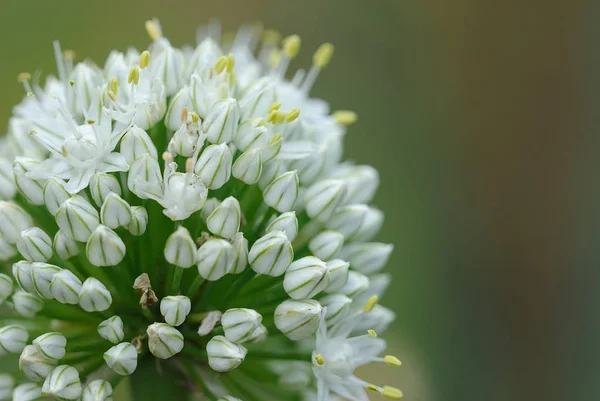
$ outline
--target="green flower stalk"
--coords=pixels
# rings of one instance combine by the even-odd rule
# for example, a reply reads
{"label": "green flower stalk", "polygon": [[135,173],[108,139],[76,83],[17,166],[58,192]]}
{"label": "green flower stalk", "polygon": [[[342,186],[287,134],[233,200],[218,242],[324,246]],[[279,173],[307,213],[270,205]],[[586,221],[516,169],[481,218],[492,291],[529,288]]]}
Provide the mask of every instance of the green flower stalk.
{"label": "green flower stalk", "polygon": [[312,67],[286,78],[289,63],[300,52],[300,37],[293,35],[281,40],[277,34],[243,26],[232,41],[221,40],[217,26],[199,31],[197,47],[174,48],[163,35],[159,22],[155,20],[145,23],[152,42],[146,51],[111,52],[103,68],[88,61],[75,63],[74,53],[54,44],[58,73],[41,83],[38,74],[19,75],[27,96],[15,107],[8,134],[0,139],[0,267],[0,356],[16,355],[21,375],[0,374],[0,400],[28,401],[48,396],[61,400],[112,400],[113,390],[125,376],[131,376],[134,398],[143,398],[150,379],[169,377],[171,396],[213,400],[367,400],[367,389],[394,400],[402,396],[398,389],[365,382],[353,374],[357,368],[373,361],[399,367],[399,359],[384,353],[386,344],[379,336],[395,318],[393,312],[378,304],[391,279],[381,272],[394,246],[372,242],[383,222],[383,212],[368,205],[379,184],[377,170],[342,161],[343,138],[357,115],[348,111],[330,112],[327,103],[309,96],[316,79],[332,58],[333,46],[325,43],[314,54]]}

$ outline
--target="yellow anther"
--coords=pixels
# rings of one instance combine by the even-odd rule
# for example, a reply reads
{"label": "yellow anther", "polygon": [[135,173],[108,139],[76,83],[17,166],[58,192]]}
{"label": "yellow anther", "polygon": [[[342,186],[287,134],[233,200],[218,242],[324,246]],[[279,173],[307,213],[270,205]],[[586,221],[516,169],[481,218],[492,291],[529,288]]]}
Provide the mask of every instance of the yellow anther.
{"label": "yellow anther", "polygon": [[330,43],[324,43],[316,51],[313,56],[313,63],[317,68],[321,69],[328,65],[331,59],[334,52],[334,46]]}
{"label": "yellow anther", "polygon": [[91,125],[95,123],[96,121],[97,120],[88,119],[90,120],[86,120],[86,123]]}
{"label": "yellow anther", "polygon": [[28,133],[28,135],[32,136],[34,135],[38,133],[34,130],[29,130]]}
{"label": "yellow anther", "polygon": [[188,117],[188,111],[187,107],[184,107],[182,110],[181,115],[181,119],[182,121],[186,121]]}
{"label": "yellow anther", "polygon": [[278,44],[281,39],[281,34],[277,31],[272,29],[268,29],[263,32],[262,37],[263,41],[268,44],[274,45]]}
{"label": "yellow anther", "polygon": [[300,113],[300,109],[298,108],[294,108],[285,115],[285,121],[287,122],[291,122],[295,120],[299,117]]}
{"label": "yellow anther", "polygon": [[167,162],[169,162],[173,160],[173,156],[170,152],[164,151],[162,155],[162,159]]}
{"label": "yellow anther", "polygon": [[192,122],[196,124],[200,122],[200,118],[198,114],[196,112],[192,112],[191,115]]}
{"label": "yellow anther", "polygon": [[18,74],[17,78],[18,82],[22,83],[31,79],[31,74],[26,72],[25,72]]}
{"label": "yellow anther", "polygon": [[371,329],[367,331],[370,336],[374,338],[378,337],[377,336],[377,333],[373,330]]}
{"label": "yellow anther", "polygon": [[145,22],[145,27],[148,34],[150,38],[154,41],[161,38],[162,36],[162,30],[157,20],[149,20]]}
{"label": "yellow anther", "polygon": [[71,80],[70,79],[69,84],[72,88],[73,87],[75,86],[75,81]]}
{"label": "yellow anther", "polygon": [[274,144],[282,139],[282,134],[280,133],[276,133],[273,137],[270,142],[270,144]]}
{"label": "yellow anther", "polygon": [[68,152],[66,146],[63,144],[61,147],[61,152],[64,157],[67,157],[68,156]]}
{"label": "yellow anther", "polygon": [[64,59],[69,60],[74,60],[76,57],[76,52],[73,50],[68,49],[63,51],[63,55]]}
{"label": "yellow anther", "polygon": [[227,72],[230,73],[233,71],[235,65],[235,61],[234,56],[231,52],[227,57]]}
{"label": "yellow anther", "polygon": [[194,166],[194,162],[192,158],[187,158],[186,161],[185,166],[186,172],[192,172]]}
{"label": "yellow anther", "polygon": [[317,363],[317,364],[321,366],[325,364],[325,360],[323,355],[319,353],[320,354],[316,354],[314,358]]}
{"label": "yellow anther", "polygon": [[274,69],[275,68],[279,65],[281,59],[281,55],[279,50],[273,50],[270,55],[269,58],[269,63],[270,67]]}
{"label": "yellow anther", "polygon": [[269,112],[279,110],[281,106],[281,103],[277,101],[275,101],[272,105],[269,110]]}
{"label": "yellow anther", "polygon": [[215,70],[217,74],[219,74],[224,70],[227,65],[228,61],[228,58],[225,56],[221,56],[217,61],[214,66],[214,70]]}
{"label": "yellow anther", "polygon": [[133,67],[130,72],[128,78],[128,83],[134,83],[136,86],[139,82],[139,80],[140,70],[138,66],[134,67]]}
{"label": "yellow anther", "polygon": [[368,384],[365,388],[371,391],[378,392],[378,393],[380,392],[380,388],[377,386],[373,384]]}
{"label": "yellow anther", "polygon": [[333,115],[334,119],[340,124],[345,125],[349,125],[354,124],[357,120],[357,115],[355,112],[347,110],[340,110],[333,113]]}
{"label": "yellow anther", "polygon": [[113,77],[110,81],[110,91],[111,91],[115,94],[119,93],[118,92],[118,81],[117,79]]}
{"label": "yellow anther", "polygon": [[141,53],[140,58],[139,65],[141,69],[143,69],[145,68],[149,65],[150,53],[146,50]]}
{"label": "yellow anther", "polygon": [[107,93],[108,97],[113,101],[116,101],[116,94],[111,90],[110,89]]}
{"label": "yellow anther", "polygon": [[267,117],[267,122],[271,122],[274,124],[282,124],[285,118],[285,114],[282,112],[278,110],[272,110],[269,114],[268,119]]}
{"label": "yellow anther", "polygon": [[390,366],[398,367],[402,365],[401,361],[396,357],[391,355],[387,355],[384,357],[384,361]]}
{"label": "yellow anther", "polygon": [[382,391],[381,394],[385,397],[389,399],[397,400],[402,398],[403,396],[402,392],[398,389],[390,386],[384,386]]}
{"label": "yellow anther", "polygon": [[372,295],[368,300],[364,307],[364,312],[367,313],[372,311],[375,306],[378,302],[379,299],[377,295]]}
{"label": "yellow anther", "polygon": [[283,40],[283,48],[285,55],[291,58],[296,57],[299,52],[301,44],[301,38],[297,35],[290,35]]}
{"label": "yellow anther", "polygon": [[35,95],[31,92],[27,92],[26,96],[29,98],[33,98],[34,96]]}
{"label": "yellow anther", "polygon": [[256,124],[256,127],[258,127],[266,125],[266,121],[264,119],[260,119]]}

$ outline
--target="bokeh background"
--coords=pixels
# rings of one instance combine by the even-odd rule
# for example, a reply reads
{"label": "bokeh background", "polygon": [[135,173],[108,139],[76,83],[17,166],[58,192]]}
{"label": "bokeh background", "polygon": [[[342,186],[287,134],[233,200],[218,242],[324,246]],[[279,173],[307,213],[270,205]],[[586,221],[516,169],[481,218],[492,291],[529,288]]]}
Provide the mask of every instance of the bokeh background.
{"label": "bokeh background", "polygon": [[94,1],[74,0],[0,1],[0,124],[6,124],[12,107],[23,95],[16,74],[38,68],[54,73],[51,40],[60,39],[64,48],[76,49],[78,59],[89,58],[102,63],[112,48],[143,47],[148,43],[143,24],[146,19],[159,17],[166,35],[177,45],[193,42],[196,27],[212,17],[220,18],[226,32],[241,23],[259,20],[285,34],[298,33],[303,38],[303,51],[294,66],[308,65],[313,49],[326,40],[337,45],[334,60],[318,81],[313,93],[328,100],[334,109],[353,109],[360,117],[347,136],[347,157],[379,168],[382,184],[375,203],[386,212],[386,223],[379,239],[397,245],[389,266],[396,280],[383,302],[397,311],[398,319],[387,335],[393,352],[405,362],[401,369],[368,368],[364,374],[377,382],[387,382],[403,389],[407,400],[597,400],[600,396],[600,318],[600,279],[598,162],[600,149],[595,94],[598,90],[597,10],[574,1],[382,0],[225,1],[177,0]]}

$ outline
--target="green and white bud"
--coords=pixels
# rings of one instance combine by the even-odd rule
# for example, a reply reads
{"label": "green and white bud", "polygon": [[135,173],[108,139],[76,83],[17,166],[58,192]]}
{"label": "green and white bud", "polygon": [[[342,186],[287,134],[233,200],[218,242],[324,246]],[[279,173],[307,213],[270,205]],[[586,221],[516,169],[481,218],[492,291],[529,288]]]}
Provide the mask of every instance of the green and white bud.
{"label": "green and white bud", "polygon": [[59,208],[56,213],[56,221],[60,229],[64,235],[79,242],[87,242],[95,228],[100,224],[97,210],[87,201],[79,195],[76,195],[71,198],[67,199]]}
{"label": "green and white bud", "polygon": [[98,379],[92,381],[84,387],[82,397],[82,401],[113,401],[112,394],[113,396],[113,389],[109,381]]}
{"label": "green and white bud", "polygon": [[379,174],[375,168],[366,165],[358,166],[349,165],[341,168],[334,174],[334,177],[345,180],[347,186],[347,190],[342,204],[352,204],[369,203],[373,198],[380,183]]}
{"label": "green and white bud", "polygon": [[79,294],[81,290],[82,283],[80,279],[67,269],[63,269],[53,274],[49,289],[53,298],[58,302],[64,304],[78,304],[79,300]]}
{"label": "green and white bud", "polygon": [[49,212],[55,217],[61,205],[72,196],[69,193],[66,188],[66,183],[62,180],[56,177],[52,177],[47,181],[43,191],[44,203]]}
{"label": "green and white bud", "polygon": [[33,266],[39,264],[39,262],[20,261],[13,264],[12,269],[12,273],[18,285],[27,292],[34,293],[36,292],[34,286],[32,278],[32,274]]}
{"label": "green and white bud", "polygon": [[315,257],[311,256],[307,256],[291,263],[285,274],[283,285],[284,289],[292,299],[298,300],[311,298],[323,291],[330,283],[330,273],[327,267],[326,263]]}
{"label": "green and white bud", "polygon": [[15,380],[11,375],[7,374],[0,374],[0,401],[8,401],[12,400],[12,396],[15,385]]}
{"label": "green and white bud", "polygon": [[208,239],[198,250],[196,256],[196,261],[200,276],[210,281],[215,281],[221,278],[225,275],[231,272],[234,259],[234,250],[232,246],[228,241],[221,239]]}
{"label": "green and white bud", "polygon": [[263,170],[260,178],[258,184],[259,188],[264,191],[269,184],[278,177],[287,171],[283,162],[278,160],[274,160],[273,162],[267,163],[263,161]]}
{"label": "green and white bud", "polygon": [[13,168],[12,163],[8,160],[0,156],[0,199],[9,200],[13,199],[16,194],[17,190],[14,179]]}
{"label": "green and white bud", "polygon": [[325,296],[319,299],[320,304],[326,309],[325,319],[328,325],[332,325],[344,319],[349,314],[350,308],[350,304],[352,303],[352,299],[343,294],[337,293],[333,293]]}
{"label": "green and white bud", "polygon": [[359,272],[352,270],[348,272],[348,277],[346,283],[338,291],[343,294],[349,296],[347,297],[353,298],[365,291],[369,288],[369,281],[368,277]]}
{"label": "green and white bud", "polygon": [[264,163],[269,163],[278,156],[282,148],[283,142],[283,135],[279,134],[275,134],[265,146],[261,148],[261,158]]}
{"label": "green and white bud", "polygon": [[47,262],[52,256],[52,239],[41,229],[37,227],[31,227],[21,232],[20,238],[18,240],[16,245],[18,250],[25,259],[34,262]]}
{"label": "green and white bud", "polygon": [[33,287],[36,293],[41,297],[47,299],[51,299],[53,298],[52,294],[50,290],[50,285],[54,275],[62,269],[57,266],[39,262],[33,262],[32,267],[31,274]]}
{"label": "green and white bud", "polygon": [[327,262],[327,266],[331,276],[330,284],[325,291],[329,293],[335,292],[341,290],[346,284],[348,280],[349,272],[349,263],[343,260],[339,259],[334,259]]}
{"label": "green and white bud", "polygon": [[348,242],[356,240],[367,241],[371,239],[379,230],[383,222],[383,213],[379,210],[363,204],[357,204],[340,207],[336,210],[327,224],[328,228],[342,233]]}
{"label": "green and white bud", "polygon": [[164,121],[165,125],[169,130],[174,131],[180,127],[182,123],[182,116],[184,112],[184,109],[188,109],[191,104],[190,97],[190,88],[186,85],[177,92],[172,98],[169,103],[165,116]]}
{"label": "green and white bud", "polygon": [[220,203],[220,201],[216,198],[208,198],[205,203],[204,207],[200,210],[200,215],[202,219],[202,220],[206,221],[212,212],[217,208]]}
{"label": "green and white bud", "polygon": [[117,344],[123,341],[124,335],[123,323],[122,319],[118,316],[113,316],[100,323],[97,330],[99,335],[104,339],[114,344]]}
{"label": "green and white bud", "polygon": [[235,397],[227,395],[228,396],[221,397],[218,399],[216,400],[219,401],[243,401]]}
{"label": "green and white bud", "polygon": [[287,300],[282,303],[276,308],[274,316],[276,328],[291,340],[296,341],[306,338],[315,334],[318,328],[323,309],[319,302],[310,299],[306,300]]}
{"label": "green and white bud", "polygon": [[163,190],[163,179],[161,169],[156,158],[146,153],[133,161],[129,170],[127,183],[129,190],[142,199],[158,198],[162,196]]}
{"label": "green and white bud", "polygon": [[41,391],[41,387],[35,383],[28,382],[19,385],[14,388],[12,395],[12,401],[33,401],[39,399],[42,395]]}
{"label": "green and white bud", "polygon": [[247,349],[243,345],[234,343],[230,341],[225,337],[220,335],[214,337],[207,343],[206,348],[209,366],[214,370],[218,372],[228,372],[238,367],[244,360],[247,353]]}
{"label": "green and white bud", "polygon": [[31,318],[35,317],[37,313],[43,309],[43,300],[38,296],[22,290],[16,290],[12,297],[12,302],[14,311],[20,316]]}
{"label": "green and white bud", "polygon": [[394,246],[390,244],[376,243],[355,243],[345,246],[341,251],[339,256],[349,261],[352,268],[364,274],[368,275],[377,272],[383,268],[388,261],[390,255],[394,248]]}
{"label": "green and white bud", "polygon": [[10,244],[16,244],[20,237],[21,231],[25,230],[33,225],[33,221],[30,215],[21,207],[14,203],[6,201],[0,201],[0,237]]}
{"label": "green and white bud", "polygon": [[152,140],[146,131],[134,125],[122,138],[120,146],[120,152],[125,158],[128,164],[132,164],[137,159],[147,154],[156,160],[158,156],[156,148]]}
{"label": "green and white bud", "polygon": [[27,345],[22,352],[19,359],[19,369],[27,379],[37,382],[41,382],[48,376],[57,365],[57,361],[45,357],[40,351],[40,350],[33,345]]}
{"label": "green and white bud", "polygon": [[286,235],[289,241],[294,241],[298,233],[298,222],[295,211],[283,213],[272,221],[266,228],[266,232],[277,231],[283,231]]}
{"label": "green and white bud", "polygon": [[91,178],[89,186],[92,198],[98,207],[102,207],[109,194],[113,193],[119,196],[122,194],[121,189],[119,182],[116,177],[110,174],[102,173],[96,173]]}
{"label": "green and white bud", "polygon": [[107,195],[101,208],[100,215],[102,224],[112,229],[116,229],[119,227],[125,227],[129,225],[133,217],[130,205],[116,193],[112,192]]}
{"label": "green and white bud", "polygon": [[13,284],[13,280],[7,275],[2,273],[0,273],[0,305],[2,305],[5,301],[12,293]]}
{"label": "green and white bud", "polygon": [[180,296],[168,296],[162,299],[160,303],[160,311],[164,318],[166,323],[172,326],[180,326],[185,320],[191,309],[191,302],[188,297],[179,295]]}
{"label": "green and white bud", "polygon": [[246,341],[248,343],[257,343],[266,340],[268,336],[268,332],[266,327],[264,325],[260,324],[252,334],[250,335]]}
{"label": "green and white bud", "polygon": [[79,306],[87,312],[103,311],[109,308],[112,302],[112,298],[110,293],[102,283],[93,277],[90,277],[83,282],[79,295]]}
{"label": "green and white bud", "polygon": [[389,325],[396,319],[396,314],[391,310],[381,305],[377,304],[370,312],[365,314],[356,325],[354,328],[353,333],[357,334],[362,333],[370,329],[374,330],[376,333],[381,334],[388,330]]}
{"label": "green and white bud", "polygon": [[260,327],[262,320],[262,316],[257,312],[255,310],[243,308],[234,308],[226,311],[221,318],[221,324],[223,328],[225,337],[230,341],[236,343],[243,343],[251,339],[256,330]]}
{"label": "green and white bud", "polygon": [[294,251],[290,241],[283,231],[272,231],[259,239],[252,245],[248,256],[250,264],[255,273],[269,275],[275,277],[283,275],[286,271],[293,260],[294,256]]}
{"label": "green and white bud", "polygon": [[263,164],[261,156],[261,150],[254,148],[246,151],[237,158],[232,167],[232,173],[234,177],[247,184],[252,185],[258,182],[262,172]]}
{"label": "green and white bud", "polygon": [[42,387],[42,395],[53,397],[60,400],[78,400],[82,394],[82,387],[78,371],[73,367],[66,365],[60,365],[54,369],[46,379]]}
{"label": "green and white bud", "polygon": [[229,179],[231,175],[232,161],[232,153],[226,143],[222,143],[219,145],[210,145],[203,150],[194,167],[194,172],[199,176],[209,189],[215,190],[224,185]]}
{"label": "green and white bud", "polygon": [[195,264],[195,258],[197,249],[196,245],[189,232],[185,227],[179,226],[175,232],[170,235],[165,244],[164,255],[167,262],[173,265],[183,268],[189,268]]}
{"label": "green and white bud", "polygon": [[241,214],[240,205],[237,199],[231,196],[221,202],[209,216],[206,221],[208,229],[214,234],[227,239],[231,239],[238,233],[241,222]]}
{"label": "green and white bud", "polygon": [[15,246],[10,244],[6,241],[4,239],[0,238],[0,261],[3,262],[7,261],[11,259],[15,256],[16,256],[18,252]]}
{"label": "green and white bud", "polygon": [[321,222],[327,222],[333,214],[345,195],[346,187],[344,181],[340,180],[329,180],[320,181],[310,186],[305,195],[305,206],[307,214],[314,220]]}
{"label": "green and white bud", "polygon": [[18,325],[9,325],[0,328],[0,357],[9,354],[17,354],[21,353],[27,344],[29,337],[27,330],[23,327]]}
{"label": "green and white bud", "polygon": [[265,189],[263,193],[264,201],[267,205],[272,207],[280,212],[286,212],[292,210],[296,202],[298,195],[299,180],[296,171],[290,171],[284,173],[273,180]]}
{"label": "green and white bud", "polygon": [[235,274],[239,274],[244,271],[248,264],[248,242],[243,233],[239,231],[231,240],[232,248],[233,246],[234,258],[232,264],[232,269],[230,273]]}
{"label": "green and white bud", "polygon": [[190,121],[181,122],[180,119],[175,132],[168,145],[168,151],[174,155],[180,155],[186,157],[192,157],[198,148],[201,148],[204,144],[205,138],[205,134],[201,132],[201,121],[196,122]]}
{"label": "green and white bud", "polygon": [[124,243],[120,237],[112,230],[108,227],[103,225],[98,225],[89,238],[86,245],[86,254],[89,261],[92,265],[101,267],[106,266],[117,266],[123,259],[126,252],[126,248]]}
{"label": "green and white bud", "polygon": [[207,140],[211,143],[218,144],[230,142],[235,138],[237,132],[237,128],[240,117],[240,111],[237,102],[234,98],[228,98],[219,101],[212,106],[203,124],[203,130],[207,135]]}
{"label": "green and white bud", "polygon": [[183,349],[184,343],[184,337],[178,330],[168,324],[160,323],[155,323],[147,327],[148,343],[150,351],[153,355],[160,359],[167,359],[179,353]]}
{"label": "green and white bud", "polygon": [[133,374],[137,367],[138,359],[138,353],[134,345],[128,342],[124,342],[110,348],[109,350],[104,353],[104,359],[107,365],[116,373],[122,376],[125,376]]}
{"label": "green and white bud", "polygon": [[50,332],[42,335],[33,340],[32,344],[38,349],[45,358],[52,360],[58,360],[63,359],[66,353],[66,347],[67,341],[65,337],[60,333],[56,332]]}
{"label": "green and white bud", "polygon": [[278,382],[281,387],[294,391],[303,391],[309,388],[312,380],[312,371],[309,363],[295,361],[275,365],[273,368],[279,375],[279,380]]}
{"label": "green and white bud", "polygon": [[131,209],[132,215],[132,219],[127,228],[130,233],[135,236],[140,236],[144,234],[146,230],[148,221],[148,214],[146,209],[142,206],[133,206]]}
{"label": "green and white bud", "polygon": [[262,120],[258,119],[249,119],[240,123],[238,127],[238,132],[233,142],[240,150],[245,151],[252,149],[260,149],[268,144],[269,129],[264,125],[257,125]]}
{"label": "green and white bud", "polygon": [[69,237],[65,236],[61,230],[58,230],[54,238],[53,245],[54,249],[56,253],[59,258],[66,261],[75,256],[79,255],[80,252],[79,247],[75,241],[75,240]]}
{"label": "green and white bud", "polygon": [[321,259],[326,261],[330,260],[337,255],[337,253],[341,250],[344,243],[344,236],[340,232],[329,230],[327,230],[320,233],[310,240],[308,246],[313,255]]}
{"label": "green and white bud", "polygon": [[44,187],[46,183],[45,180],[36,180],[28,177],[27,173],[31,170],[39,166],[40,162],[34,159],[23,157],[16,157],[13,168],[15,183],[21,194],[32,204],[39,206],[44,204]]}

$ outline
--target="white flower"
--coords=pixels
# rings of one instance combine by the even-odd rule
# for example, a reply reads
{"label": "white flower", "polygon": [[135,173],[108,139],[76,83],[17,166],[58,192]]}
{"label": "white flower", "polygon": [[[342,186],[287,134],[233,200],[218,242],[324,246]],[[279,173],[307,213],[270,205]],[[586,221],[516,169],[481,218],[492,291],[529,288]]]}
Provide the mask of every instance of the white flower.
{"label": "white flower", "polygon": [[0,237],[1,237],[10,244],[16,244],[20,236],[20,232],[34,225],[32,219],[21,207],[14,203],[5,201],[0,201]]}
{"label": "white flower", "polygon": [[292,210],[296,202],[298,195],[299,179],[296,171],[291,171],[283,174],[274,179],[265,189],[263,193],[265,203],[280,212],[286,212]]}
{"label": "white flower", "polygon": [[284,232],[290,241],[294,241],[298,233],[298,220],[294,211],[283,213],[272,221],[266,228],[266,232],[276,231],[276,230]]}
{"label": "white flower", "polygon": [[80,242],[87,242],[93,231],[99,224],[99,216],[97,211],[92,205],[78,194],[62,203],[56,213],[56,222],[63,234],[68,237]]}
{"label": "white flower", "polygon": [[346,317],[350,311],[350,304],[352,303],[352,299],[342,294],[335,293],[333,294],[327,295],[319,299],[320,304],[326,309],[325,319],[328,325],[334,324],[338,322]]}
{"label": "white flower", "polygon": [[242,345],[234,343],[228,340],[223,336],[215,336],[207,343],[206,348],[209,366],[214,370],[218,372],[228,372],[238,367],[244,360],[248,350]]}
{"label": "white flower", "polygon": [[345,204],[354,204],[367,203],[371,201],[376,191],[379,184],[379,175],[376,169],[370,166],[366,166],[342,165],[333,175],[334,178],[343,179],[346,183],[347,190],[343,202]]}
{"label": "white flower", "polygon": [[358,240],[367,241],[373,237],[379,230],[383,222],[383,214],[378,210],[363,204],[351,205],[338,208],[327,223],[327,228],[338,231],[343,234],[347,241]]}
{"label": "white flower", "polygon": [[33,340],[32,344],[41,352],[44,357],[53,360],[59,360],[65,357],[66,351],[65,349],[67,342],[66,338],[60,333],[56,332],[50,332],[42,335]]}
{"label": "white flower", "polygon": [[235,137],[240,116],[240,112],[239,107],[235,99],[231,98],[227,98],[219,101],[212,106],[203,124],[203,129],[207,135],[207,139],[209,142],[217,144],[230,142]]}
{"label": "white flower", "polygon": [[191,309],[191,302],[189,298],[185,296],[167,296],[160,301],[160,311],[168,324],[172,326],[180,326],[185,320]]}
{"label": "white flower", "polygon": [[132,215],[132,219],[127,228],[127,229],[132,235],[139,236],[145,233],[148,221],[148,215],[147,211],[144,207],[140,206],[135,206],[131,208]]}
{"label": "white flower", "polygon": [[78,371],[73,367],[66,365],[60,365],[54,369],[46,379],[42,387],[42,394],[64,400],[76,400],[80,398],[82,393],[82,387]]}
{"label": "white flower", "polygon": [[102,207],[105,202],[106,198],[112,193],[113,193],[119,196],[122,194],[121,189],[119,182],[113,175],[104,173],[96,173],[91,178],[89,187],[91,195],[94,201],[98,207]]}
{"label": "white flower", "polygon": [[53,278],[54,274],[61,270],[59,267],[52,265],[44,263],[35,262],[30,265],[32,266],[31,273],[32,284],[33,288],[37,294],[43,298],[47,299],[51,299],[53,298],[52,294],[50,290],[50,285]]}
{"label": "white flower", "polygon": [[119,316],[113,316],[110,318],[105,320],[99,324],[98,329],[98,333],[102,338],[107,340],[114,344],[117,344],[123,340],[124,336],[123,321]]}
{"label": "white flower", "polygon": [[272,231],[259,239],[253,244],[248,254],[249,262],[252,268],[256,273],[269,275],[275,277],[283,275],[293,260],[294,254],[293,248],[286,234],[282,231]]}
{"label": "white flower", "polygon": [[98,225],[94,230],[87,242],[86,247],[86,255],[90,263],[95,266],[117,266],[123,259],[126,252],[126,248],[124,243],[120,237],[112,230],[108,227],[103,225]]}
{"label": "white flower", "polygon": [[284,289],[292,299],[308,299],[313,297],[325,289],[330,284],[330,274],[326,264],[316,257],[308,256],[292,262],[285,274],[283,285]]}
{"label": "white flower", "polygon": [[112,398],[113,390],[111,384],[104,380],[98,379],[92,381],[84,387],[82,397],[82,401],[111,401],[114,399]]}
{"label": "white flower", "polygon": [[[334,259],[327,262],[327,267],[330,273],[331,278],[330,283],[326,290],[329,293],[339,291],[347,284],[349,276],[349,263],[343,260],[339,259]],[[368,280],[367,283],[368,286]]]}
{"label": "white flower", "polygon": [[221,321],[224,331],[225,337],[230,341],[236,343],[242,343],[248,341],[259,327],[262,321],[262,316],[254,310],[243,308],[234,308],[226,311],[222,316]]}
{"label": "white flower", "polygon": [[42,299],[35,295],[22,290],[16,290],[12,297],[13,308],[16,313],[21,316],[26,317],[32,318],[37,315],[38,312],[42,310],[44,304]]}
{"label": "white flower", "polygon": [[217,189],[223,186],[229,179],[231,175],[232,161],[232,154],[227,144],[223,143],[217,145],[210,145],[203,150],[194,166],[194,172],[199,176],[209,189]]}
{"label": "white flower", "polygon": [[353,298],[368,289],[369,285],[369,281],[368,277],[358,272],[352,270],[348,272],[346,283],[340,288],[338,289],[330,289],[332,291],[336,290],[343,294]]}
{"label": "white flower", "polygon": [[17,242],[17,248],[23,257],[29,261],[38,262],[47,262],[52,256],[52,240],[44,231],[37,227],[32,227],[21,232],[20,238]]}
{"label": "white flower", "polygon": [[13,281],[8,275],[0,273],[0,305],[2,305],[7,298],[11,295],[13,286]]}
{"label": "white flower", "polygon": [[197,248],[188,230],[184,226],[179,226],[175,232],[170,235],[165,244],[164,255],[167,262],[176,266],[184,268],[188,268],[194,265]]}
{"label": "white flower", "polygon": [[26,329],[21,326],[17,325],[8,325],[0,328],[0,356],[3,356],[9,353],[16,354],[21,353],[25,347],[28,341],[29,335]]}
{"label": "white flower", "polygon": [[43,195],[44,203],[46,207],[51,214],[55,216],[61,205],[72,196],[67,192],[66,185],[64,181],[56,177],[52,177],[47,180],[43,190]]}
{"label": "white flower", "polygon": [[102,283],[93,277],[90,277],[84,281],[79,293],[79,304],[81,308],[88,312],[108,310],[112,302],[112,297],[110,293]]}
{"label": "white flower", "polygon": [[179,353],[183,349],[184,343],[184,336],[175,328],[163,323],[155,323],[147,327],[148,345],[151,353],[158,358],[163,359],[167,359]]}
{"label": "white flower", "polygon": [[317,257],[327,261],[335,257],[342,247],[344,242],[344,236],[340,232],[329,230],[325,230],[311,239],[308,245],[311,252]]}
{"label": "white flower", "polygon": [[248,264],[248,241],[244,236],[242,232],[238,232],[231,240],[231,242],[233,249],[235,255],[232,264],[232,269],[230,273],[235,274],[239,274],[244,271]]}
{"label": "white flower", "polygon": [[239,156],[233,164],[232,169],[232,176],[249,185],[257,183],[260,178],[262,172],[263,164],[261,156],[261,149],[250,149]]}
{"label": "white flower", "polygon": [[17,157],[14,162],[13,169],[15,184],[19,191],[28,201],[34,205],[44,205],[44,192],[45,180],[33,180],[27,176],[28,172],[36,167],[40,162],[35,159],[23,157]]}
{"label": "white flower", "polygon": [[128,342],[124,342],[110,348],[109,350],[104,353],[104,359],[107,365],[116,373],[123,376],[130,375],[136,370],[138,361],[138,354],[135,346]]}
{"label": "white flower", "polygon": [[12,395],[12,401],[31,401],[39,399],[42,395],[41,391],[41,387],[35,383],[22,383],[14,388]]}
{"label": "white flower", "polygon": [[63,260],[68,260],[73,257],[79,255],[80,251],[78,246],[74,239],[64,235],[59,229],[54,237],[53,246],[56,252],[57,256]]}
{"label": "white flower", "polygon": [[275,324],[278,329],[291,340],[297,341],[312,335],[317,331],[323,308],[317,301],[311,300],[286,300],[277,307],[275,311]]}
{"label": "white flower", "polygon": [[232,271],[234,257],[235,257],[232,245],[227,241],[220,239],[208,239],[198,250],[196,256],[196,262],[198,267],[199,275],[210,281],[215,281]]}
{"label": "white flower", "polygon": [[56,367],[57,363],[56,361],[45,357],[39,349],[33,345],[27,345],[22,352],[19,359],[19,369],[27,379],[37,382],[43,381],[52,371]]}
{"label": "white flower", "polygon": [[239,231],[241,220],[241,212],[238,200],[230,196],[221,202],[208,217],[206,221],[207,227],[212,233],[228,239],[231,239]]}
{"label": "white flower", "polygon": [[312,185],[305,194],[306,212],[313,219],[322,222],[326,222],[330,219],[337,207],[341,202],[345,194],[346,187],[344,182],[340,180],[323,180]]}
{"label": "white flower", "polygon": [[10,401],[12,398],[13,389],[15,385],[15,380],[11,375],[7,374],[0,374],[0,400],[5,401]]}
{"label": "white flower", "polygon": [[100,215],[102,224],[112,229],[116,229],[119,227],[127,227],[133,218],[130,205],[116,193],[112,192],[106,196],[101,208]]}
{"label": "white flower", "polygon": [[383,268],[387,262],[391,253],[394,248],[392,244],[372,243],[355,243],[344,247],[340,253],[340,257],[348,260],[353,269],[355,269],[364,274],[371,274],[377,272]]}

